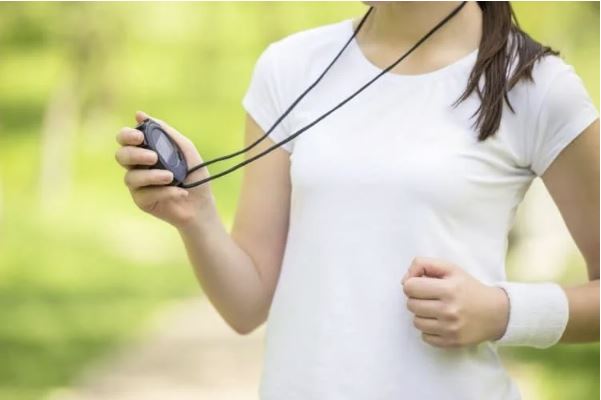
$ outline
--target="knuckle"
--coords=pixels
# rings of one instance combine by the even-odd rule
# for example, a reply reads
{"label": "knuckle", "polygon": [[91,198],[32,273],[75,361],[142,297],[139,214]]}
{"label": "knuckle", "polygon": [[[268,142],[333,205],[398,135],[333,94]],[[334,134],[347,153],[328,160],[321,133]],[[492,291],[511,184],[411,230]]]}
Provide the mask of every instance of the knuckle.
{"label": "knuckle", "polygon": [[122,147],[117,150],[117,151],[115,155],[116,160],[122,165],[128,165],[129,159],[129,152],[127,148],[128,147]]}
{"label": "knuckle", "polygon": [[127,147],[122,147],[121,152],[121,160],[124,164],[128,165],[132,165],[134,160],[133,153],[132,149],[130,147],[126,146]]}
{"label": "knuckle", "polygon": [[141,209],[142,210],[144,210],[145,205],[145,201],[138,196],[137,197],[136,192],[132,191],[132,196],[137,207]]}
{"label": "knuckle", "polygon": [[132,139],[135,144],[138,145],[142,144],[144,141],[144,137],[143,133],[138,130],[133,130],[132,133]]}
{"label": "knuckle", "polygon": [[422,333],[421,335],[422,341],[432,346],[437,347],[442,347],[441,342],[435,339],[429,335]]}
{"label": "knuckle", "polygon": [[457,338],[457,337],[459,333],[459,328],[458,324],[455,323],[447,325],[446,331],[449,337],[453,338]]}
{"label": "knuckle", "polygon": [[137,188],[142,187],[146,185],[148,180],[148,172],[145,170],[141,170],[136,169],[128,171],[125,178],[127,186],[131,188]]}
{"label": "knuckle", "polygon": [[146,201],[139,203],[138,206],[142,211],[147,212],[151,212],[154,208],[155,201]]}
{"label": "knuckle", "polygon": [[458,307],[453,304],[448,304],[446,305],[445,306],[444,315],[446,316],[448,320],[453,321],[457,321],[459,316],[459,312]]}
{"label": "knuckle", "polygon": [[453,323],[447,326],[447,334],[451,339],[455,341],[459,341],[462,339],[463,333],[462,325],[459,323]]}
{"label": "knuckle", "polygon": [[129,128],[127,127],[122,127],[118,132],[116,136],[117,141],[121,143],[123,139],[126,135]]}
{"label": "knuckle", "polygon": [[124,176],[123,180],[124,184],[128,187],[132,187],[132,182],[131,171],[128,171],[128,172],[124,174]]}
{"label": "knuckle", "polygon": [[414,282],[410,279],[406,281],[403,287],[405,294],[409,295],[414,292]]}
{"label": "knuckle", "polygon": [[169,199],[175,199],[179,198],[181,193],[180,188],[178,188],[173,186],[170,186],[166,187]]}

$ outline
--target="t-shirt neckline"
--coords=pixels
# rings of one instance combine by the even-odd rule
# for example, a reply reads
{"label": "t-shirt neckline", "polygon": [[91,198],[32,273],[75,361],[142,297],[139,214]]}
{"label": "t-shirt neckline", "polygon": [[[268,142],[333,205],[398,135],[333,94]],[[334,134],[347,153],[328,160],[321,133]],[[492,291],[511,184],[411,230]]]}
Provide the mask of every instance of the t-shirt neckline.
{"label": "t-shirt neckline", "polygon": [[[477,47],[476,49],[447,65],[432,71],[418,74],[401,74],[388,71],[382,78],[388,77],[390,79],[404,81],[414,80],[415,81],[420,81],[432,79],[440,77],[452,72],[465,66],[472,65],[477,58],[479,49]],[[366,57],[355,38],[353,38],[349,44],[349,51],[365,66],[377,74],[382,72],[384,69],[376,65]],[[353,20],[354,19],[350,18],[343,22],[347,32],[351,35],[354,33]]]}

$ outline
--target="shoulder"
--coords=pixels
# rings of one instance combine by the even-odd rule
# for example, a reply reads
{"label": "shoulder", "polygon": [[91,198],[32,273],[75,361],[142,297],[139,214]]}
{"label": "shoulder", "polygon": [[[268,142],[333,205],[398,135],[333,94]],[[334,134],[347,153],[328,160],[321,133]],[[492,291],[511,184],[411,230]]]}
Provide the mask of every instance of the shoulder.
{"label": "shoulder", "polygon": [[[541,96],[550,86],[554,78],[563,71],[567,70],[572,67],[560,56],[556,55],[546,55],[539,58],[533,63],[531,73],[532,79],[522,76],[513,88],[508,92],[516,98],[527,96]],[[514,56],[511,61],[511,66],[508,73],[512,76],[517,68],[517,62],[518,56]]]}
{"label": "shoulder", "polygon": [[337,22],[323,25],[292,33],[268,44],[261,53],[255,65],[255,80],[264,82],[264,86],[269,88],[283,108],[285,104],[290,104],[305,88],[319,76],[352,35],[352,28],[351,19],[346,19]]}
{"label": "shoulder", "polygon": [[551,106],[556,103],[568,100],[571,93],[584,90],[584,84],[573,66],[569,63],[560,55],[546,55],[536,60],[533,65],[531,74],[532,80],[522,78],[510,92],[514,101],[518,103],[524,108],[529,108],[532,112],[532,108],[539,109],[547,103]]}
{"label": "shoulder", "polygon": [[260,57],[260,61],[269,65],[274,75],[273,79],[290,83],[291,80],[300,85],[323,70],[350,37],[352,33],[351,19],[346,19],[340,21],[307,29],[289,34],[267,45]]}
{"label": "shoulder", "polygon": [[533,66],[532,75],[536,84],[540,83],[543,85],[548,84],[559,74],[568,70],[572,70],[575,68],[570,64],[560,55],[554,55],[550,54],[537,59]]}
{"label": "shoulder", "polygon": [[505,122],[507,121],[519,152],[524,160],[529,164],[534,172],[541,175],[557,154],[589,124],[598,117],[598,113],[582,79],[571,64],[559,55],[547,55],[536,60],[532,69],[532,80],[522,79],[508,92],[509,101],[515,113],[508,111],[503,113]]}
{"label": "shoulder", "polygon": [[556,114],[559,118],[565,111],[582,105],[590,100],[585,84],[573,66],[560,55],[546,55],[536,60],[533,65],[531,74],[532,80],[522,78],[508,93],[508,99],[516,114],[506,115],[512,118],[516,118],[531,129],[536,129],[535,125],[544,123],[541,119]]}
{"label": "shoulder", "polygon": [[559,55],[548,55],[538,60],[534,65],[532,71],[532,75],[536,88],[532,90],[532,95],[540,102],[552,95],[554,90],[564,85],[583,85],[582,81],[576,72],[574,66],[570,64]]}
{"label": "shoulder", "polygon": [[350,19],[343,20],[303,30],[289,34],[269,44],[273,49],[275,54],[282,56],[293,56],[297,59],[303,56],[313,56],[321,52],[330,50],[333,46],[337,47],[342,45],[341,38],[345,38],[349,32],[351,24]]}

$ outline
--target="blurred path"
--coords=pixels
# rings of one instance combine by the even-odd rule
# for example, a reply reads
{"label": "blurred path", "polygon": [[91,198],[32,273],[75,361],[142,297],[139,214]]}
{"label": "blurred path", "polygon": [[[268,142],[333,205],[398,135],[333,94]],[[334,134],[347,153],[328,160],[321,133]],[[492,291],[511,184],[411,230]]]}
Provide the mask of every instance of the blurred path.
{"label": "blurred path", "polygon": [[[74,387],[55,391],[45,400],[199,400],[203,399],[220,400],[258,400],[258,388],[263,350],[264,325],[250,335],[240,336],[227,326],[205,297],[179,303],[165,308],[151,323],[149,331],[141,340],[128,345],[86,369]],[[536,366],[511,363],[506,366],[519,385],[523,398],[530,400],[541,399],[537,385],[540,380]]]}
{"label": "blurred path", "polygon": [[222,319],[206,298],[187,301],[168,308],[154,320],[150,333],[139,342],[128,346],[86,371],[74,388],[59,390],[49,397],[53,400],[172,400],[224,399],[257,400],[263,348],[264,325],[248,336],[237,335]]}

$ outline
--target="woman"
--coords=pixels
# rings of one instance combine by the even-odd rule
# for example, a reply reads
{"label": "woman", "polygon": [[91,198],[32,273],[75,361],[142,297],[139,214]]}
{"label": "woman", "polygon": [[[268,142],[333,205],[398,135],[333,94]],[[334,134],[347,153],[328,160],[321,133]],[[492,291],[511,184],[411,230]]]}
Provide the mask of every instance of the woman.
{"label": "woman", "polygon": [[[117,159],[127,169],[125,180],[138,207],[178,228],[202,288],[224,319],[240,334],[247,334],[267,320],[266,355],[260,390],[261,399],[516,399],[521,396],[496,356],[498,345],[522,345],[544,348],[559,342],[597,341],[599,333],[599,115],[573,68],[551,50],[532,40],[512,23],[509,3],[471,2],[404,60],[358,96],[299,137],[246,168],[235,223],[229,235],[219,218],[209,184],[189,190],[164,185],[173,179],[168,171],[130,168],[156,163],[156,153],[136,147],[143,140],[140,132],[126,127],[119,133]],[[326,76],[260,145],[251,150],[249,157],[284,139],[340,102],[408,49],[458,5],[454,2],[375,3],[363,27]],[[517,207],[534,177],[544,180],[588,264],[590,283],[564,288],[553,282],[533,283],[506,282],[504,266],[507,237]],[[268,46],[258,60],[245,98],[247,143],[255,142],[310,83],[320,74],[359,23],[350,19],[290,35]],[[190,166],[202,161],[192,142],[161,121],[181,147]],[[209,176],[204,168],[188,178],[191,182]],[[135,115],[138,123],[149,117],[141,111]]]}

